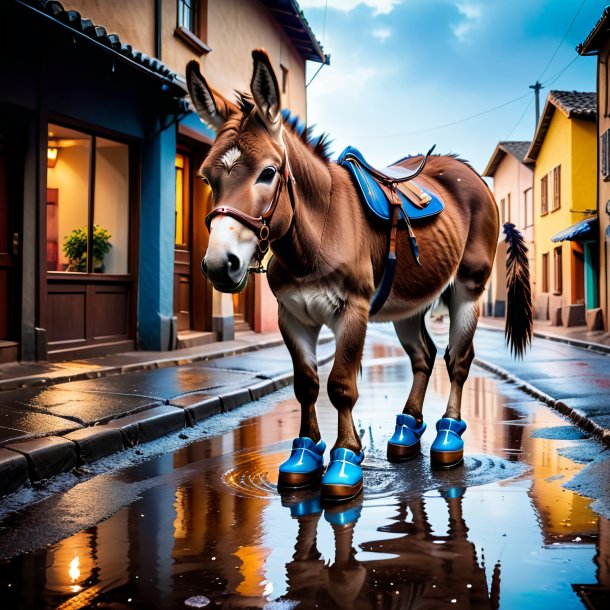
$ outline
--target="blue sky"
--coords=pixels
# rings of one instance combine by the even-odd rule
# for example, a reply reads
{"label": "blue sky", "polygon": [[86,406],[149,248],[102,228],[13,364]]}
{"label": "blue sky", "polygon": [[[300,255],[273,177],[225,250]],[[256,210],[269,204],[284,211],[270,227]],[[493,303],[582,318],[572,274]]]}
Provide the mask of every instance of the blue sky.
{"label": "blue sky", "polygon": [[[425,151],[434,143],[439,153],[457,153],[482,172],[499,140],[530,140],[533,136],[535,120],[533,93],[528,87],[539,79],[545,86],[541,93],[541,112],[549,89],[595,91],[596,57],[578,57],[574,47],[584,40],[600,17],[609,0],[557,0],[299,0],[300,5],[317,37],[331,56],[331,65],[323,68],[308,87],[308,120],[330,134],[336,155],[347,145],[357,146],[373,164],[386,165],[406,155]],[[309,64],[308,80],[312,77],[320,64]],[[504,106],[466,121],[461,120],[508,103]]]}

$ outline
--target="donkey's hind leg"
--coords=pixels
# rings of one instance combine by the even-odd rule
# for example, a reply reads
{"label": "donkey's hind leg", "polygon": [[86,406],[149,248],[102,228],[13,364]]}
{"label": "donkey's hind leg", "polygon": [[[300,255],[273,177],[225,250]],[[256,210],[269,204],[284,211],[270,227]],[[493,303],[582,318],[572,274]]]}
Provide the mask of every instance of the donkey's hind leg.
{"label": "donkey's hind leg", "polygon": [[449,342],[444,356],[451,384],[449,399],[444,416],[436,423],[437,435],[431,447],[431,462],[434,467],[448,468],[460,464],[463,458],[463,441],[461,437],[466,428],[466,424],[461,418],[462,389],[469,373],[474,354],[473,340],[478,320],[479,312],[478,300],[480,292],[459,279],[457,279],[449,294],[449,307],[450,319]]}
{"label": "donkey's hind leg", "polygon": [[388,442],[387,453],[388,459],[394,461],[401,461],[413,458],[420,453],[420,438],[427,426],[423,421],[423,403],[430,376],[432,372],[437,352],[436,347],[429,335],[425,323],[424,312],[413,317],[395,322],[394,327],[401,343],[411,361],[413,376],[412,386],[402,413],[397,416],[395,432]]}
{"label": "donkey's hind leg", "polygon": [[287,461],[280,465],[278,481],[278,488],[296,488],[305,487],[318,482],[323,470],[323,456],[326,446],[320,435],[315,407],[319,392],[319,381],[317,367],[316,347],[321,326],[306,326],[280,304],[279,309],[279,327],[293,362],[295,395],[301,407],[301,416],[299,437],[294,440],[291,454]]}

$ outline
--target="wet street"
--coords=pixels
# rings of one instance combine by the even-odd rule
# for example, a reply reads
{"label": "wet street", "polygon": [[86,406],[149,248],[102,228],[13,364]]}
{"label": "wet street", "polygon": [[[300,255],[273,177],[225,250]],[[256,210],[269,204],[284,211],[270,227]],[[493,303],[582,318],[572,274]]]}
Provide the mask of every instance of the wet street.
{"label": "wet street", "polygon": [[[47,489],[22,490],[4,511],[0,525],[0,606],[7,609],[154,608],[390,608],[608,608],[610,600],[610,522],[589,506],[594,499],[607,509],[607,498],[587,497],[575,493],[604,454],[603,446],[590,439],[549,408],[475,366],[464,390],[463,417],[467,422],[465,464],[451,471],[431,471],[428,456],[435,421],[442,415],[450,388],[443,360],[438,359],[426,399],[425,417],[429,427],[422,439],[423,455],[406,464],[389,464],[385,458],[386,445],[412,380],[409,362],[389,327],[373,325],[369,330],[355,418],[366,452],[363,496],[347,505],[321,505],[316,489],[280,496],[276,489],[277,471],[299,429],[299,409],[290,387],[230,413],[218,415],[194,427],[83,468],[76,480],[60,477]],[[323,390],[317,407],[323,437],[332,447],[336,428],[336,415]],[[331,366],[322,367],[322,388]]]}

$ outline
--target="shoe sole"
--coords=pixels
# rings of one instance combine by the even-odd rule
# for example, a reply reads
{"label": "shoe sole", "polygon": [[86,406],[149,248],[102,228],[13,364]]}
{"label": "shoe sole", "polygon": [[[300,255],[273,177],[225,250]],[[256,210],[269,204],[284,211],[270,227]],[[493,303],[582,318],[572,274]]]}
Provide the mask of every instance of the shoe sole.
{"label": "shoe sole", "polygon": [[431,466],[436,469],[448,469],[453,468],[459,465],[463,462],[463,450],[451,451],[435,451],[431,450],[430,452]]}
{"label": "shoe sole", "polygon": [[388,442],[387,451],[387,459],[392,462],[401,462],[411,460],[420,454],[420,441],[418,441],[413,445],[409,446],[399,445]]}
{"label": "shoe sole", "polygon": [[321,497],[323,501],[338,502],[342,502],[350,500],[356,497],[362,492],[363,486],[362,480],[354,485],[330,484],[321,484]]}
{"label": "shoe sole", "polygon": [[323,472],[323,467],[317,470],[309,473],[299,473],[279,472],[277,485],[278,489],[302,489],[313,485],[319,482]]}

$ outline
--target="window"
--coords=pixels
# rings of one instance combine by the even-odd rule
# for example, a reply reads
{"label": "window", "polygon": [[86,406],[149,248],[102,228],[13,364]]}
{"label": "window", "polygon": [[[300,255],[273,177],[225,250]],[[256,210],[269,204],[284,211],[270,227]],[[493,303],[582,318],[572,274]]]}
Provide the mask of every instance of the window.
{"label": "window", "polygon": [[549,253],[542,253],[542,293],[549,293]]}
{"label": "window", "polygon": [[544,215],[548,213],[548,174],[541,178],[540,186],[541,188],[541,215]]}
{"label": "window", "polygon": [[532,188],[527,188],[523,193],[523,226],[526,228],[533,224],[533,217],[532,210],[533,212],[532,203]]}
{"label": "window", "polygon": [[207,37],[207,0],[177,0],[177,20],[176,24],[175,35],[193,50],[199,54],[208,53],[211,49],[203,42]]}
{"label": "window", "polygon": [[562,265],[562,246],[560,246],[555,248],[554,253],[554,294],[562,294],[562,272],[563,274]]}
{"label": "window", "polygon": [[48,149],[55,149],[54,161],[47,164],[47,270],[88,273],[128,274],[129,216],[129,148],[126,144],[49,123],[48,132]]}
{"label": "window", "polygon": [[511,212],[511,195],[509,192],[507,195],[506,213],[506,217],[505,221],[508,222],[513,222]]}
{"label": "window", "polygon": [[606,181],[610,180],[610,130],[606,130],[601,137],[601,158],[600,169],[602,177]]}
{"label": "window", "polygon": [[552,211],[559,209],[561,204],[561,166],[559,165],[554,168],[552,172],[553,176],[553,194]]}
{"label": "window", "polygon": [[506,221],[506,202],[504,198],[503,197],[500,201],[500,208],[499,213],[501,222],[503,225]]}

